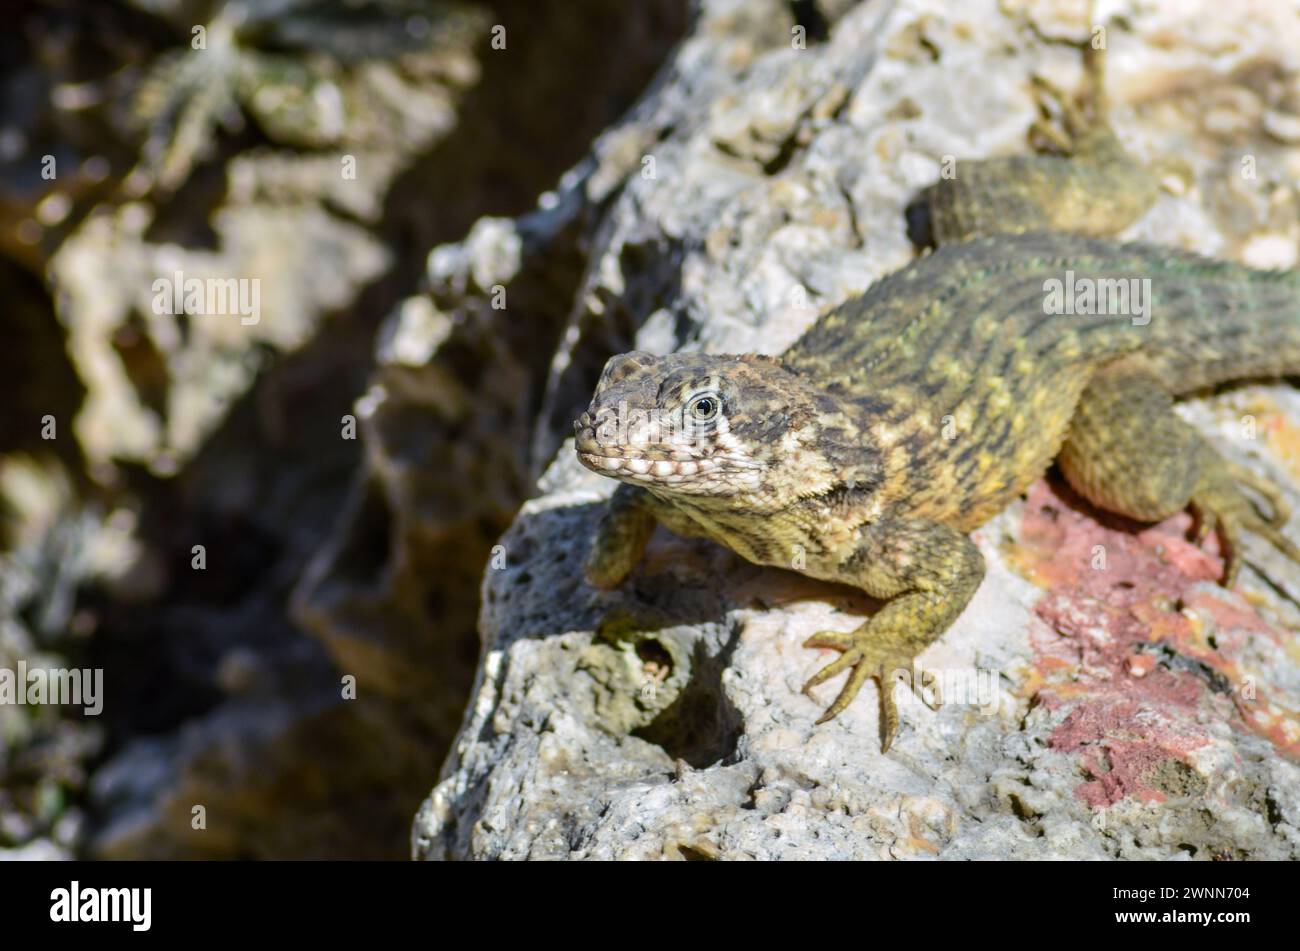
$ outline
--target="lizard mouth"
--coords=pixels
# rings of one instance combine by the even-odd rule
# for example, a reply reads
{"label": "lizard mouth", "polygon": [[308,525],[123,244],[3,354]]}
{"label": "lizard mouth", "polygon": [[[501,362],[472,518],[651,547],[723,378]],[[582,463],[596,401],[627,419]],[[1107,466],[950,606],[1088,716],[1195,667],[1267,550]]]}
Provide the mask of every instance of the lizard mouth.
{"label": "lizard mouth", "polygon": [[717,463],[708,459],[694,460],[652,459],[637,457],[606,455],[579,450],[577,454],[581,462],[587,467],[598,473],[670,481],[678,481],[712,469]]}

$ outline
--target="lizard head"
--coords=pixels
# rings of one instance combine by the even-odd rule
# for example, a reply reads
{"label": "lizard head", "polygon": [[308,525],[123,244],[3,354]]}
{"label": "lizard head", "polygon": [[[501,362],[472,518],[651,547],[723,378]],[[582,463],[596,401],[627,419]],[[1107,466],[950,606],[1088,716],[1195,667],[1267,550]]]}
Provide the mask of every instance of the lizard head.
{"label": "lizard head", "polygon": [[777,507],[830,489],[838,482],[837,461],[827,455],[826,425],[841,416],[837,402],[771,357],[692,354],[653,355],[639,351],[613,357],[606,363],[589,408],[575,423],[577,455],[582,463],[595,472],[650,489],[658,495],[691,497],[694,501],[753,506],[759,501]]}

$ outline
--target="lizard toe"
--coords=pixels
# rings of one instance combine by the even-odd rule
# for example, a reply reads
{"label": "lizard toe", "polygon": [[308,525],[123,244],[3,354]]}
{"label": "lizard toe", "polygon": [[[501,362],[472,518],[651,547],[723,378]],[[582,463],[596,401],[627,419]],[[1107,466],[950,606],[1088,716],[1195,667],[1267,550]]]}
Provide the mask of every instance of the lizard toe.
{"label": "lizard toe", "polygon": [[810,677],[805,683],[801,691],[808,695],[812,688],[819,685],[841,673],[845,670],[859,665],[862,660],[862,653],[856,649],[848,649],[841,656],[828,664]]}
{"label": "lizard toe", "polygon": [[828,630],[823,630],[815,633],[806,639],[802,646],[806,648],[819,649],[832,649],[842,651],[850,650],[854,645],[854,632],[840,632]]}
{"label": "lizard toe", "polygon": [[817,725],[826,722],[836,717],[848,707],[856,696],[865,682],[873,675],[873,669],[864,661],[860,660],[853,669],[835,700],[816,721]]}
{"label": "lizard toe", "polygon": [[1233,478],[1239,483],[1246,486],[1267,503],[1267,515],[1256,506],[1255,510],[1266,523],[1274,528],[1279,529],[1287,525],[1291,519],[1293,513],[1282,492],[1270,481],[1243,466],[1231,464],[1229,470]]}
{"label": "lizard toe", "polygon": [[937,711],[942,707],[943,703],[937,679],[932,672],[918,670],[910,679],[912,688],[917,697],[932,711]]}

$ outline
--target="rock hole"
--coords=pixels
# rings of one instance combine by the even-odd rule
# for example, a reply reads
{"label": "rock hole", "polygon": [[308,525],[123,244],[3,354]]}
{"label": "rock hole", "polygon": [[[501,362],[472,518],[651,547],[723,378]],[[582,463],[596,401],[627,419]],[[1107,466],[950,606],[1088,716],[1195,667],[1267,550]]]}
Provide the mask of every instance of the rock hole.
{"label": "rock hole", "polygon": [[826,41],[830,34],[830,24],[823,13],[818,7],[816,0],[790,0],[790,10],[796,24],[802,26],[806,32],[806,36],[809,43],[821,43]]}
{"label": "rock hole", "polygon": [[904,212],[907,235],[915,250],[919,254],[925,251],[934,249],[937,243],[933,231],[933,223],[929,199],[929,190],[927,189],[916,196],[906,207]]}
{"label": "rock hole", "polygon": [[668,650],[658,641],[650,637],[636,644],[636,654],[641,661],[647,677],[661,682],[671,676],[673,669],[672,657]]}
{"label": "rock hole", "polygon": [[[711,656],[705,652],[704,644],[697,644],[689,663],[689,677],[674,699],[649,724],[631,733],[639,738],[658,745],[674,759],[680,759],[699,770],[734,757],[740,733],[740,716],[722,689],[721,677],[734,646],[734,638],[721,653]],[[637,645],[637,655],[647,667],[671,676],[675,666],[672,656],[659,641],[648,638]]]}

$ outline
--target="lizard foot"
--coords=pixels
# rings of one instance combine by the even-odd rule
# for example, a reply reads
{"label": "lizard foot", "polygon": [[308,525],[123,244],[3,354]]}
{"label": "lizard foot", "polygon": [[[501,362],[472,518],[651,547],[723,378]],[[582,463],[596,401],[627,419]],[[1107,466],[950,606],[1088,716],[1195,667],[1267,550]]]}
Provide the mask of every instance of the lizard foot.
{"label": "lizard foot", "polygon": [[[1290,519],[1292,511],[1275,487],[1246,468],[1223,461],[1210,478],[1204,480],[1192,497],[1191,503],[1197,519],[1196,538],[1199,543],[1217,529],[1224,544],[1225,567],[1222,582],[1225,587],[1234,586],[1241,564],[1241,533],[1246,531],[1263,537],[1294,563],[1300,564],[1300,547],[1281,531]],[[1239,487],[1243,484],[1266,500],[1268,512],[1263,511]]]}
{"label": "lizard foot", "polygon": [[[1074,154],[1079,140],[1086,134],[1090,124],[1084,109],[1074,97],[1040,74],[1031,77],[1040,116],[1030,127],[1029,134],[1030,143],[1036,147],[1045,146],[1049,149],[1065,155]],[[1053,113],[1060,117],[1054,120]]]}
{"label": "lizard foot", "polygon": [[840,650],[842,654],[807,680],[802,691],[811,697],[811,689],[846,670],[851,671],[837,698],[817,720],[818,724],[829,721],[846,709],[869,678],[876,680],[880,691],[882,752],[888,751],[899,725],[899,716],[893,694],[893,687],[900,676],[907,679],[919,698],[934,710],[939,706],[937,686],[932,675],[926,674],[914,667],[915,653],[900,647],[899,639],[885,636],[868,621],[851,632],[820,631],[804,641],[803,647]]}

